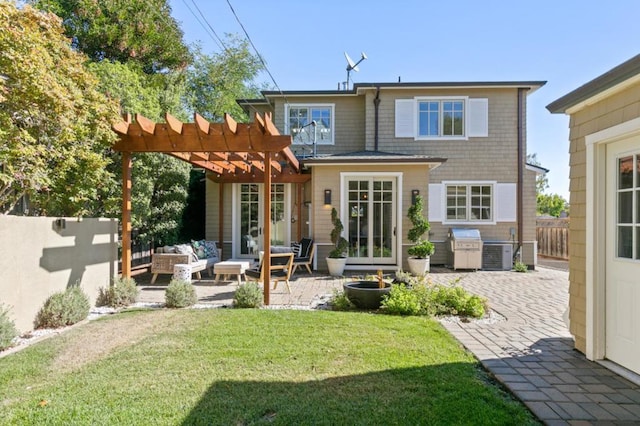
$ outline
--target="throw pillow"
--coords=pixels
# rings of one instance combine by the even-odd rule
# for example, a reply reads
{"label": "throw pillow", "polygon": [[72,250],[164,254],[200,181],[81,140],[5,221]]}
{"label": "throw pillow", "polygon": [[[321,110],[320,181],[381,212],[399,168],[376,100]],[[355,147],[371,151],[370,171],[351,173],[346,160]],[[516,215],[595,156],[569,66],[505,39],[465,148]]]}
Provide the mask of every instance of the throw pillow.
{"label": "throw pillow", "polygon": [[297,242],[294,242],[290,244],[295,257],[301,257],[302,244],[301,246],[301,244]]}
{"label": "throw pillow", "polygon": [[198,257],[198,258],[202,259],[210,257],[207,253],[204,240],[197,240],[199,241],[192,240],[191,243],[192,246],[194,251]]}
{"label": "throw pillow", "polygon": [[215,241],[204,241],[205,253],[207,258],[212,257],[219,257],[217,246]]}
{"label": "throw pillow", "polygon": [[199,260],[191,245],[187,244],[180,244],[175,246],[176,250],[176,253],[183,254],[187,254],[191,255],[191,259],[194,261],[198,261]]}

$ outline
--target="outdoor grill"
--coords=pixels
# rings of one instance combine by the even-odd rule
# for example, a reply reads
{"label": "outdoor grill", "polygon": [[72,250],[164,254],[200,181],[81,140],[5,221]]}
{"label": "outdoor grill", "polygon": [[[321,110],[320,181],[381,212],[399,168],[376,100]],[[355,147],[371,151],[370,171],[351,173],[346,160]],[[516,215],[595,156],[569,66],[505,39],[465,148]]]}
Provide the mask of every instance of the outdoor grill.
{"label": "outdoor grill", "polygon": [[449,238],[450,242],[449,246],[450,262],[454,270],[459,269],[472,269],[477,270],[482,268],[482,251],[483,243],[478,229],[460,228],[449,228]]}

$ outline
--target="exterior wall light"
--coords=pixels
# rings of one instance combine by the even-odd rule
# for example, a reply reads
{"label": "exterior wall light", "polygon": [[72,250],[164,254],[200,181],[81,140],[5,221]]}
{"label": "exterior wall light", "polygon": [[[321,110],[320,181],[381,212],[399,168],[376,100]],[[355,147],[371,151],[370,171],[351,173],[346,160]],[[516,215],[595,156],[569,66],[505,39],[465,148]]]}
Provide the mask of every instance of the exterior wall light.
{"label": "exterior wall light", "polygon": [[331,203],[331,189],[325,189],[324,192],[324,204],[326,205],[330,205]]}
{"label": "exterior wall light", "polygon": [[416,199],[418,195],[419,196],[420,191],[416,189],[413,189],[411,192],[412,205],[416,203]]}

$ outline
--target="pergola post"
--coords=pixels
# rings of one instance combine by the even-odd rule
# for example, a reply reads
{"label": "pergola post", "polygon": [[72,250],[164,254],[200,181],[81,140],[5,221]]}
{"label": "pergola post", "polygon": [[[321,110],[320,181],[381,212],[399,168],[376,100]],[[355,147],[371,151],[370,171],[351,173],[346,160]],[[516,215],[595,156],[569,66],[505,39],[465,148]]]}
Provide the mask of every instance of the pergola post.
{"label": "pergola post", "polygon": [[122,266],[122,277],[127,278],[131,278],[131,233],[132,229],[131,220],[131,208],[132,168],[132,153],[124,151],[122,153],[122,176],[123,180],[122,191],[122,219],[121,223],[122,229],[122,256],[121,260]]}
{"label": "pergola post", "polygon": [[219,250],[224,250],[224,210],[223,206],[224,190],[224,184],[219,182],[219,198],[218,213],[219,227],[218,231],[219,245]]}
{"label": "pergola post", "polygon": [[265,168],[264,177],[265,197],[264,204],[264,215],[265,219],[263,236],[264,240],[263,246],[264,248],[264,253],[262,263],[262,269],[264,274],[263,278],[264,300],[265,305],[270,305],[270,273],[271,269],[270,258],[270,239],[271,217],[271,152],[264,152],[264,159]]}

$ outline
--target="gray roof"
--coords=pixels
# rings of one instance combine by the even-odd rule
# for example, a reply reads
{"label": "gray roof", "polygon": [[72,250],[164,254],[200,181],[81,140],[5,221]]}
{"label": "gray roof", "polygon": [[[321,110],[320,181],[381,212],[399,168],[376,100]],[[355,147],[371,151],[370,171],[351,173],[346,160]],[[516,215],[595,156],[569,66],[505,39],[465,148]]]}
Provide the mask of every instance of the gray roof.
{"label": "gray roof", "polygon": [[302,159],[303,165],[309,165],[343,163],[351,163],[355,162],[362,163],[378,163],[382,162],[387,163],[442,163],[447,161],[446,158],[423,155],[402,154],[377,151],[359,151],[355,152],[326,155]]}
{"label": "gray roof", "polygon": [[292,96],[299,95],[303,96],[316,95],[353,95],[362,89],[388,88],[395,89],[440,88],[472,88],[495,87],[524,88],[534,91],[546,84],[546,81],[481,81],[477,82],[398,82],[394,83],[384,82],[358,83],[354,84],[352,89],[348,90],[308,90],[262,91],[263,96],[267,97],[272,96]]}
{"label": "gray roof", "polygon": [[621,83],[639,74],[640,74],[640,55],[637,55],[587,83],[549,104],[546,108],[552,113],[565,113],[570,108],[583,102],[596,95]]}

